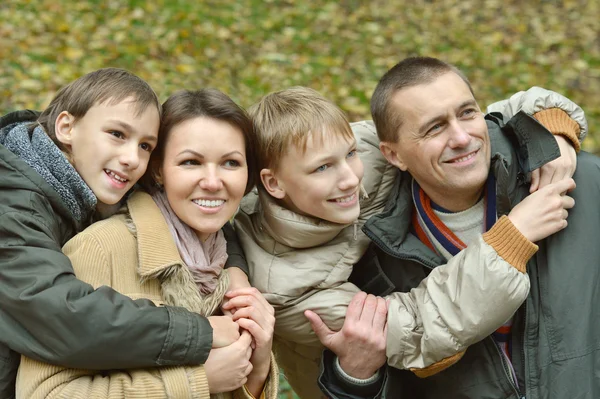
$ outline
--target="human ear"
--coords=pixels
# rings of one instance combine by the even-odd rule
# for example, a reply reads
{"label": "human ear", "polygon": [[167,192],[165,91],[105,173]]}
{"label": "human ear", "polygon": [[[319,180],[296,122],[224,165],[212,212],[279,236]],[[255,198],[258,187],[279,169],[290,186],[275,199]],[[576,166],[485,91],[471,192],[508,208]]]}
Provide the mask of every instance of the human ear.
{"label": "human ear", "polygon": [[70,147],[72,140],[72,129],[75,123],[75,117],[67,111],[62,111],[57,117],[55,123],[55,133],[57,140],[66,146]]}
{"label": "human ear", "polygon": [[283,199],[286,194],[285,189],[272,170],[264,168],[260,172],[260,178],[263,186],[270,195],[278,199]]}
{"label": "human ear", "polygon": [[149,166],[151,169],[151,176],[157,185],[162,187],[164,185],[163,178],[163,173],[162,166],[159,166],[161,167],[155,165],[151,162]]}
{"label": "human ear", "polygon": [[407,171],[407,166],[403,161],[401,155],[394,149],[397,143],[384,142],[383,141],[379,143],[380,150],[389,163],[395,166],[403,171]]}

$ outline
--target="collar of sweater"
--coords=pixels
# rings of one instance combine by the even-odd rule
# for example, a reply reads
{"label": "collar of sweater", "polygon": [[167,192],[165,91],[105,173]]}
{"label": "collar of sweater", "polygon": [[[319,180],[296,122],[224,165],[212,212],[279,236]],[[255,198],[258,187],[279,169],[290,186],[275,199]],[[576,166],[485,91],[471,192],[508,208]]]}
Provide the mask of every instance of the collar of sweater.
{"label": "collar of sweater", "polygon": [[175,242],[172,238],[169,228],[160,210],[150,195],[144,192],[137,192],[130,196],[127,202],[129,213],[135,229],[135,233],[137,237],[138,248],[139,264],[138,272],[142,278],[146,278],[177,264],[183,265],[184,263],[181,258]]}
{"label": "collar of sweater", "polygon": [[309,248],[322,245],[332,240],[347,227],[352,228],[352,226],[333,223],[320,219],[308,216],[298,214],[277,204],[273,198],[263,190],[258,189],[258,199],[254,193],[247,201],[259,201],[259,207],[254,207],[258,212],[261,228],[274,239],[280,243],[293,248]]}

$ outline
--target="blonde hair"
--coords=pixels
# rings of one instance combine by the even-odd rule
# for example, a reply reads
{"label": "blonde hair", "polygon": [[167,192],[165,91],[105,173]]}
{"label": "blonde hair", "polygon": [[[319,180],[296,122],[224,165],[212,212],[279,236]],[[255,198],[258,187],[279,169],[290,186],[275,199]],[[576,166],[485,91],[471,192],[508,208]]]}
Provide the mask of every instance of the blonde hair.
{"label": "blonde hair", "polygon": [[271,93],[262,98],[259,102],[250,107],[248,111],[253,121],[257,135],[258,147],[258,174],[263,167],[277,170],[282,157],[292,145],[304,151],[309,137],[322,140],[326,139],[327,135],[338,134],[347,139],[354,139],[354,135],[343,111],[316,91],[305,87],[293,87],[288,89]]}

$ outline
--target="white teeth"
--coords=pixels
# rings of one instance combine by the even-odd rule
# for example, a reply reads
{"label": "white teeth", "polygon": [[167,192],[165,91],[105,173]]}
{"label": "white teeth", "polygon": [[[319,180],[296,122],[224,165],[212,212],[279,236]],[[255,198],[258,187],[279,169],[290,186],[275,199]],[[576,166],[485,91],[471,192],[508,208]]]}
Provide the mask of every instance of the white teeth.
{"label": "white teeth", "polygon": [[346,203],[354,200],[356,195],[357,194],[352,194],[352,195],[345,197],[341,198],[337,198],[335,201],[338,203]]}
{"label": "white teeth", "polygon": [[472,153],[464,157],[462,157],[453,161],[453,162],[457,163],[458,162],[462,162],[466,161],[470,159],[476,155],[476,153]]}
{"label": "white teeth", "polygon": [[207,207],[218,207],[224,204],[225,200],[208,200],[200,199],[196,199],[192,201],[200,206]]}
{"label": "white teeth", "polygon": [[124,179],[115,174],[114,172],[107,169],[105,169],[105,172],[111,176],[116,180],[123,182],[127,182],[129,180],[125,179]]}

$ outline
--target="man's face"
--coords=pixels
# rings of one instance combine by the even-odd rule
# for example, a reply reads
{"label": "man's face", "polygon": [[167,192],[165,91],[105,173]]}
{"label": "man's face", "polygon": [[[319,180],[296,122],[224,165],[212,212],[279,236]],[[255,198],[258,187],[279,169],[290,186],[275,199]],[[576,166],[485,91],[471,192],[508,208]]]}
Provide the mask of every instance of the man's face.
{"label": "man's face", "polygon": [[[56,137],[69,147],[74,167],[97,197],[99,206],[117,204],[146,171],[150,155],[157,142],[159,123],[159,116],[157,108],[151,105],[139,115],[136,115],[135,104],[131,97],[115,105],[99,104],[93,105],[82,118],[75,120],[68,113],[62,113],[57,120],[57,130],[64,129],[65,133]],[[67,125],[60,125],[63,120],[71,120]]]}
{"label": "man's face", "polygon": [[312,135],[308,138],[305,152],[292,144],[286,154],[282,156],[279,169],[276,176],[280,190],[278,196],[287,208],[297,213],[311,216],[339,224],[350,224],[358,218],[360,210],[359,200],[360,190],[360,184],[363,177],[363,164],[357,154],[355,140],[342,137],[340,133],[328,133],[320,140],[314,140]]}
{"label": "man's face", "polygon": [[390,162],[402,170],[409,171],[423,189],[435,203],[452,211],[460,211],[468,208],[476,203],[484,187],[490,167],[490,146],[487,128],[483,115],[466,83],[455,73],[449,72],[440,76],[432,82],[403,89],[394,94],[392,98],[392,107],[401,114],[402,124],[399,130],[399,140],[394,143],[382,143],[382,150]]}

